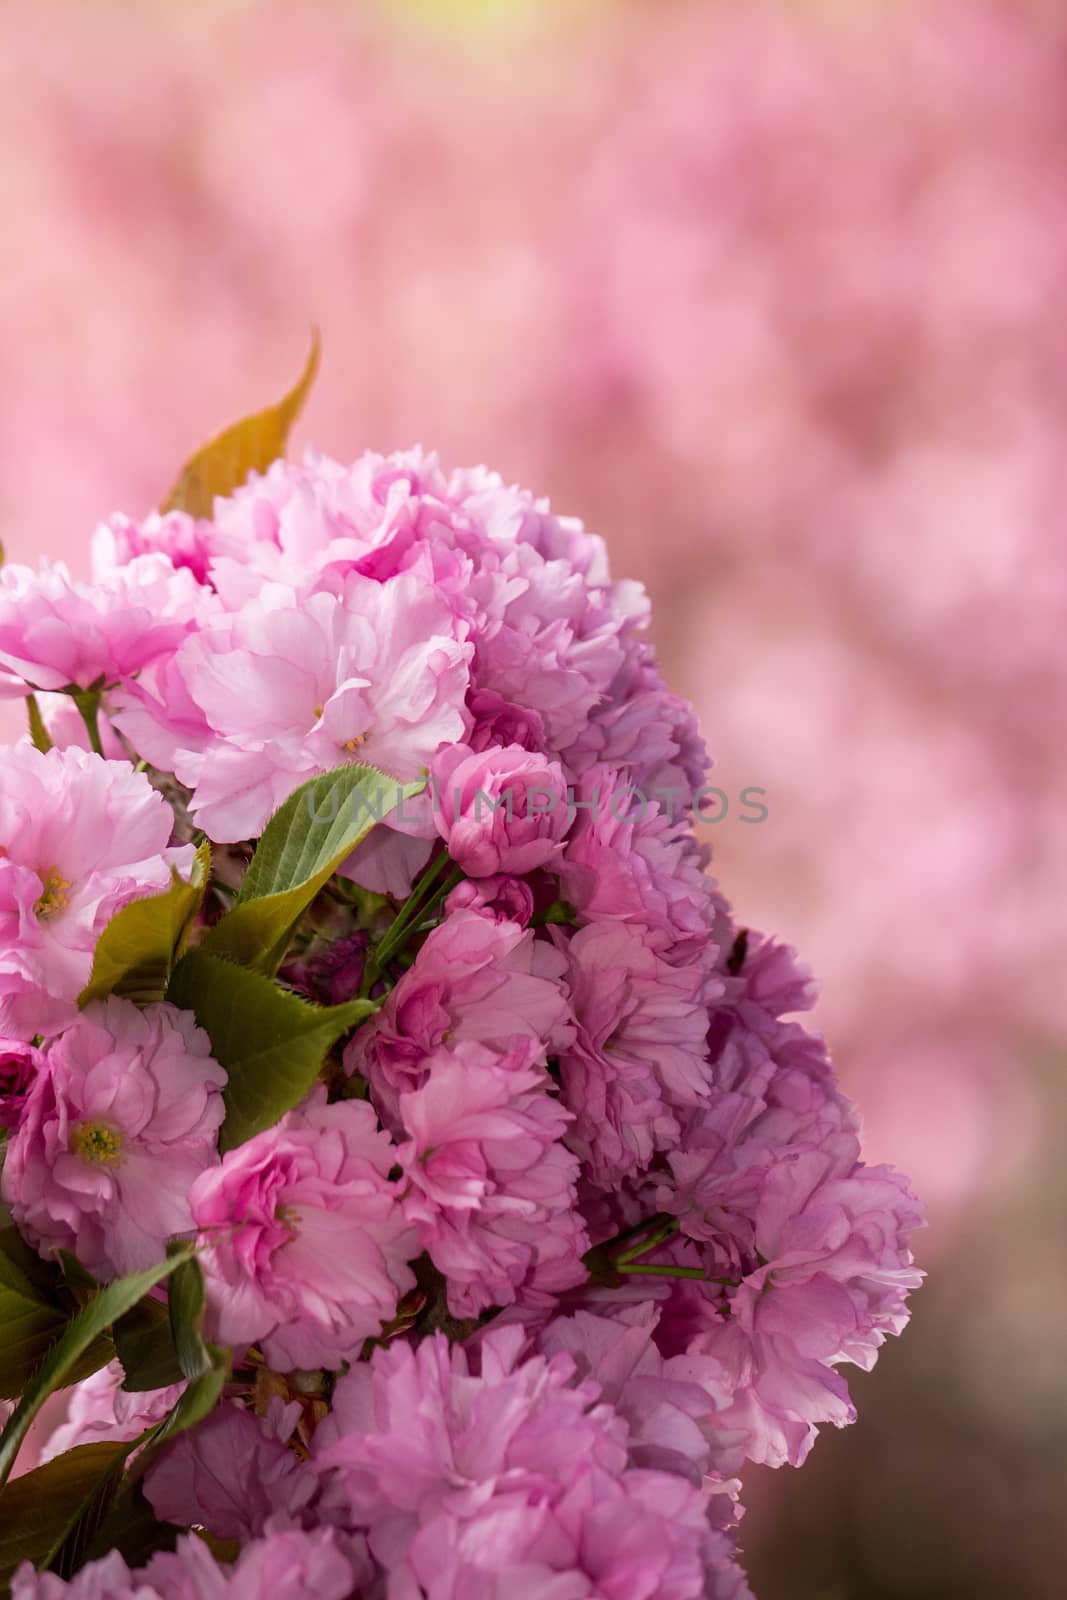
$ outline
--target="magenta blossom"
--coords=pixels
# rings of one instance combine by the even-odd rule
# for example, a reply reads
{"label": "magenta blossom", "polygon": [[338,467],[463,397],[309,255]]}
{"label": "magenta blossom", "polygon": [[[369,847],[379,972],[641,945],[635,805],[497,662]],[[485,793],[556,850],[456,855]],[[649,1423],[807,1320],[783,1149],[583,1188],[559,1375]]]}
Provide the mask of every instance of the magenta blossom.
{"label": "magenta blossom", "polygon": [[483,878],[501,874],[521,875],[553,864],[561,853],[561,844],[570,824],[566,778],[560,765],[513,745],[477,753],[462,745],[453,745],[440,752],[430,764],[435,823],[453,861],[462,868],[468,878]]}
{"label": "magenta blossom", "polygon": [[26,1098],[43,1064],[43,1055],[34,1046],[24,1041],[0,1038],[0,1126],[9,1130],[17,1127]]}
{"label": "magenta blossom", "polygon": [[92,1004],[50,1048],[9,1146],[2,1176],[2,1192],[22,1233],[43,1255],[56,1246],[71,1250],[89,1270],[105,1278],[150,1266],[162,1257],[168,1240],[193,1226],[188,1195],[196,1177],[218,1161],[216,1141],[224,1110],[221,1092],[227,1074],[211,1055],[210,1041],[191,1015],[165,1003],[140,1009],[128,1001],[113,997]]}
{"label": "magenta blossom", "polygon": [[402,1216],[398,1186],[388,1178],[397,1153],[365,1100],[326,1104],[324,1090],[273,1127],[226,1154],[220,1166],[205,1173],[189,1195],[194,1219],[208,1247],[203,1255],[214,1335],[229,1344],[259,1343],[268,1362],[281,1371],[337,1366],[358,1356],[362,1344],[396,1313],[398,1298],[416,1285],[408,1262],[417,1252],[414,1231]]}
{"label": "magenta blossom", "polygon": [[0,806],[0,1030],[23,1039],[53,1033],[77,1017],[77,997],[89,980],[97,938],[112,916],[131,899],[167,889],[173,866],[186,873],[192,866],[193,847],[168,848],[174,821],[170,808],[145,777],[128,767],[77,749],[42,753],[27,742],[5,750]]}

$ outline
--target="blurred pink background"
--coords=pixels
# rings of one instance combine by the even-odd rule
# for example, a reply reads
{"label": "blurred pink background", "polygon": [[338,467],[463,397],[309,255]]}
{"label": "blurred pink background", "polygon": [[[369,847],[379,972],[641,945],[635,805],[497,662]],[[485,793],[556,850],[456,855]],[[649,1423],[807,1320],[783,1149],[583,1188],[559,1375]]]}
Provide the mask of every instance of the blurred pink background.
{"label": "blurred pink background", "polygon": [[[0,3],[0,193],[6,244],[0,288],[0,534],[11,562],[59,556],[84,573],[93,522],[115,508],[138,514],[159,501],[188,452],[225,422],[278,396],[300,370],[312,321],[325,335],[323,371],[296,438],[342,456],[423,441],[453,465],[485,460],[606,535],[618,570],[650,586],[667,674],[698,705],[732,810],[710,831],[723,884],[746,918],[795,941],[822,981],[819,1019],[866,1114],[869,1153],[909,1169],[931,1212],[913,1328],[856,1389],[861,1423],[820,1443],[804,1472],[752,1475],[744,1544],[762,1600],[954,1600],[995,1593],[1041,1600],[1064,1592],[1056,1547],[1067,1476],[1062,1240],[1067,1194],[1055,1133],[1066,1107],[1061,979],[1067,839],[1067,449],[1067,15],[1060,6],[975,0],[851,4],[493,3],[92,4],[41,0],[31,9]],[[766,789],[767,821],[745,824],[735,798],[746,785]],[[16,707],[0,705],[0,732],[21,732]]]}

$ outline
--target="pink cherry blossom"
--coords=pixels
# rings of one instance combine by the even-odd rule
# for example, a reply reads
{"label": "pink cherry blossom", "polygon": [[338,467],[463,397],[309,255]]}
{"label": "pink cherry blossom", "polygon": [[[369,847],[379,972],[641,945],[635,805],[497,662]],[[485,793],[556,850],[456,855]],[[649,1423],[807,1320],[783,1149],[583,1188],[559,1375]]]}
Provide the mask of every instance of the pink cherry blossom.
{"label": "pink cherry blossom", "polygon": [[[132,717],[117,711],[116,721],[138,748],[145,748],[140,720],[158,707],[165,737],[173,735],[173,746],[163,764],[195,791],[191,809],[216,840],[233,841],[259,834],[272,812],[307,778],[357,759],[404,783],[419,777],[441,743],[462,738],[469,724],[464,705],[472,646],[466,641],[467,627],[422,575],[409,571],[380,584],[359,574],[349,575],[341,595],[322,592],[306,596],[281,586],[268,586],[238,612],[218,612],[180,651],[172,669],[184,685],[184,698],[204,722],[193,748],[181,746],[182,729],[148,689],[131,698]],[[153,743],[153,760],[163,755]]]}
{"label": "pink cherry blossom", "polygon": [[648,943],[673,962],[713,958],[714,887],[704,870],[707,863],[694,838],[684,796],[664,797],[664,806],[632,785],[618,769],[596,766],[588,769],[575,790],[575,817],[559,868],[561,891],[586,921],[619,920],[647,930]]}
{"label": "pink cherry blossom", "polygon": [[44,1062],[41,1052],[32,1045],[23,1041],[0,1038],[0,1126],[9,1130],[17,1127],[26,1098]]}
{"label": "pink cherry blossom", "polygon": [[403,1090],[417,1088],[426,1079],[426,1061],[444,1042],[471,1040],[506,1048],[515,1037],[537,1040],[545,1048],[570,1037],[567,1002],[562,980],[567,963],[556,950],[516,924],[488,919],[470,907],[455,911],[427,936],[411,969],[401,977],[374,1018],[356,1033],[345,1053],[345,1068],[366,1075],[380,1113],[398,1127],[397,1097]]}
{"label": "pink cherry blossom", "polygon": [[216,1138],[224,1113],[221,1091],[227,1074],[211,1056],[210,1041],[191,1015],[165,1003],[139,1008],[128,1001],[114,997],[92,1004],[50,1047],[7,1151],[1,1189],[21,1232],[43,1255],[56,1246],[71,1250],[90,1271],[107,1278],[158,1263],[170,1238],[188,1231],[194,1223],[188,1195],[196,1177],[218,1161]]}
{"label": "pink cherry blossom", "polygon": [[176,569],[163,554],[145,554],[92,585],[74,582],[64,565],[44,566],[38,574],[26,567],[6,566],[0,569],[0,666],[24,679],[31,688],[54,691],[72,686],[82,689],[121,682],[176,649],[193,628],[204,604],[201,591],[191,573]]}
{"label": "pink cherry blossom", "polygon": [[188,873],[194,856],[191,847],[168,848],[174,821],[170,808],[142,774],[79,749],[53,750],[44,755],[25,742],[4,752],[4,781],[0,799],[0,1030],[24,1038],[53,1033],[77,1016],[77,997],[89,979],[97,938],[113,915],[133,898],[167,889],[173,868]]}
{"label": "pink cherry blossom", "polygon": [[226,1155],[217,1169],[205,1172],[190,1194],[192,1213],[207,1246],[203,1258],[208,1284],[210,1318],[215,1337],[229,1344],[259,1343],[268,1362],[280,1370],[334,1367],[357,1358],[363,1343],[396,1313],[398,1299],[416,1284],[407,1262],[417,1253],[414,1232],[401,1215],[398,1186],[388,1178],[397,1154],[366,1101],[327,1103],[323,1092]]}
{"label": "pink cherry blossom", "polygon": [[647,1600],[698,1600],[747,1592],[731,1563],[729,1539],[713,1533],[706,1519],[707,1496],[678,1476],[629,1466],[627,1424],[610,1406],[599,1402],[596,1384],[574,1382],[574,1364],[567,1355],[519,1360],[524,1337],[519,1327],[487,1334],[475,1356],[432,1335],[415,1350],[399,1344],[377,1352],[338,1383],[333,1413],[316,1435],[314,1463],[325,1478],[325,1492],[345,1526],[366,1531],[371,1550],[398,1593],[428,1590],[443,1600],[490,1594],[505,1581],[531,1595],[632,1596]]}
{"label": "pink cherry blossom", "polygon": [[83,1444],[133,1439],[165,1418],[173,1408],[185,1388],[184,1382],[154,1390],[128,1391],[123,1387],[126,1375],[119,1361],[114,1360],[74,1386],[70,1393],[65,1421],[50,1434],[40,1455],[43,1463]]}
{"label": "pink cherry blossom", "polygon": [[519,1038],[503,1053],[467,1039],[439,1051],[425,1063],[427,1075],[422,1087],[399,1095],[399,1116],[407,1137],[396,1154],[407,1180],[404,1214],[418,1225],[420,1242],[447,1281],[449,1307],[456,1316],[476,1315],[490,1306],[551,1304],[553,1296],[586,1279],[581,1257],[589,1244],[575,1201],[579,1162],[560,1142],[571,1117],[549,1090],[551,1086],[536,1041]]}
{"label": "pink cherry blossom", "polygon": [[513,744],[476,753],[461,745],[452,745],[437,754],[430,766],[435,823],[451,857],[469,878],[485,878],[500,874],[520,875],[554,865],[561,853],[561,842],[570,825],[566,779],[562,767]]}
{"label": "pink cherry blossom", "polygon": [[560,1054],[561,1097],[576,1118],[567,1140],[582,1157],[595,1183],[608,1184],[648,1166],[655,1152],[671,1149],[679,1133],[678,1113],[709,1102],[713,1085],[707,1059],[708,1003],[720,986],[702,963],[673,966],[651,948],[638,929],[619,922],[591,923],[565,942],[577,1029],[574,1042]]}
{"label": "pink cherry blossom", "polygon": [[270,1593],[284,1594],[288,1600],[349,1600],[373,1572],[360,1541],[343,1538],[326,1528],[307,1533],[296,1530],[274,1530],[245,1546],[233,1567],[220,1564],[203,1539],[193,1534],[179,1539],[175,1551],[162,1551],[153,1556],[146,1567],[132,1572],[117,1550],[81,1568],[69,1581],[51,1572],[37,1574],[27,1561],[20,1566],[12,1579],[12,1600],[262,1600]]}
{"label": "pink cherry blossom", "polygon": [[153,513],[138,523],[123,515],[116,515],[99,525],[93,534],[91,547],[93,575],[98,582],[106,582],[116,570],[125,567],[140,555],[158,553],[166,555],[175,569],[188,568],[200,585],[207,582],[209,565],[218,544],[218,538],[213,523],[196,519],[181,510],[164,514]]}
{"label": "pink cherry blossom", "polygon": [[314,1476],[285,1445],[302,1413],[298,1401],[284,1407],[276,1397],[266,1418],[257,1417],[236,1400],[226,1401],[195,1427],[169,1443],[149,1467],[144,1479],[144,1492],[158,1519],[184,1527],[203,1526],[218,1539],[246,1541],[262,1533],[267,1524],[297,1526],[318,1487]]}

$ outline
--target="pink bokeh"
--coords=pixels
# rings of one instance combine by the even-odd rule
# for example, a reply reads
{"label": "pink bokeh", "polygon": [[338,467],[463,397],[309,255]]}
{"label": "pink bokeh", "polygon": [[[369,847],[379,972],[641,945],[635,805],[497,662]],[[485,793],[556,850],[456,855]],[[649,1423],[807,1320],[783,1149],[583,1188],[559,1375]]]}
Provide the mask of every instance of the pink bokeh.
{"label": "pink bokeh", "polygon": [[[1056,1246],[1041,1187],[1065,1046],[1059,984],[1066,916],[1058,872],[1067,854],[1067,699],[1066,416],[1067,412],[1067,17],[1055,6],[952,0],[830,8],[672,3],[549,8],[466,28],[415,27],[404,9],[336,3],[126,8],[48,1],[0,18],[1,189],[8,234],[0,309],[0,529],[10,562],[60,556],[84,574],[93,524],[115,508],[138,514],[161,499],[186,453],[224,422],[279,395],[300,369],[313,321],[324,331],[324,371],[295,437],[343,456],[422,441],[451,464],[489,460],[606,535],[617,572],[649,583],[667,676],[698,705],[724,790],[766,789],[767,821],[746,825],[736,808],[709,832],[729,897],[797,944],[822,983],[820,1014],[844,1078],[865,1109],[869,1152],[907,1167],[932,1210],[923,1252],[948,1301],[972,1287],[996,1217],[1002,1249],[1038,1263]],[[988,1416],[974,1329],[957,1348],[961,1417]],[[1003,1327],[1019,1273],[981,1288],[989,1327]],[[995,1440],[1035,1450],[1023,1401],[1015,1435],[999,1416]],[[0,701],[0,732],[21,732],[20,708]],[[923,1375],[897,1407],[921,1417]]]}

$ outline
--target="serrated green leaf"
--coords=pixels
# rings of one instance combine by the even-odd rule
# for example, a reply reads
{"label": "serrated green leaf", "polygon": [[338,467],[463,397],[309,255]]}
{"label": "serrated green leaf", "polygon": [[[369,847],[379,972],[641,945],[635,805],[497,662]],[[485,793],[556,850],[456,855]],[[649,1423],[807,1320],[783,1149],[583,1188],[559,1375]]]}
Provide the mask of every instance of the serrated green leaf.
{"label": "serrated green leaf", "polygon": [[[44,1261],[24,1243],[14,1224],[2,1219],[0,1223],[0,1399],[18,1399],[77,1307],[57,1264]],[[65,1382],[75,1383],[108,1363],[114,1353],[110,1340],[103,1335],[90,1346]],[[6,1207],[0,1208],[0,1218],[6,1219],[8,1212]]]}
{"label": "serrated green leaf", "polygon": [[228,1072],[228,1082],[223,1092],[227,1110],[220,1136],[220,1150],[231,1150],[272,1125],[302,1100],[314,1084],[329,1049],[345,1033],[378,1008],[374,1001],[358,1000],[327,1008],[314,1006],[285,991],[265,977],[195,948],[177,965],[168,990],[168,999],[180,1008],[192,1011],[212,1042],[212,1053]]}
{"label": "serrated green leaf", "polygon": [[[76,1297],[94,1294],[100,1286],[98,1282],[73,1253],[65,1249],[59,1249],[55,1252],[65,1284]],[[78,1303],[84,1303],[83,1297]]]}
{"label": "serrated green leaf", "polygon": [[183,1376],[188,1379],[198,1378],[212,1368],[213,1364],[209,1346],[205,1343],[203,1335],[206,1295],[203,1271],[198,1260],[184,1260],[172,1276],[168,1288],[168,1302],[170,1326],[174,1346]]}
{"label": "serrated green leaf", "polygon": [[145,1392],[159,1389],[181,1382],[183,1377],[174,1346],[167,1304],[147,1297],[114,1324],[113,1333],[116,1352],[125,1374],[122,1388],[128,1392]]}
{"label": "serrated green leaf", "polygon": [[[15,1274],[11,1256],[0,1250],[0,1399],[19,1399],[70,1319],[74,1308],[68,1297],[62,1297],[62,1277],[56,1272],[46,1288]],[[65,1378],[62,1388],[81,1380],[112,1360],[114,1352],[110,1339],[102,1335],[90,1345]]]}
{"label": "serrated green leaf", "polygon": [[[26,1559],[41,1569],[49,1565],[64,1551],[66,1572],[72,1571],[78,1552],[76,1531],[80,1525],[95,1532],[115,1491],[117,1478],[136,1441],[104,1441],[81,1445],[5,1485],[0,1494],[0,1587],[8,1583],[14,1570]],[[65,1550],[70,1540],[69,1557]]]}
{"label": "serrated green leaf", "polygon": [[27,1385],[16,1408],[0,1435],[0,1486],[6,1482],[26,1433],[48,1396],[71,1380],[71,1375],[87,1352],[115,1321],[127,1312],[153,1288],[193,1254],[193,1246],[187,1246],[184,1254],[176,1254],[150,1268],[119,1279],[99,1291],[68,1323]]}
{"label": "serrated green leaf", "polygon": [[121,1488],[85,1556],[87,1562],[102,1559],[112,1550],[117,1550],[132,1571],[144,1565],[152,1556],[162,1550],[173,1550],[177,1540],[185,1530],[173,1524],[161,1522],[148,1501],[139,1480]]}
{"label": "serrated green leaf", "polygon": [[260,840],[233,908],[212,928],[201,943],[201,949],[270,976],[278,970],[300,918],[329,878],[382,818],[426,787],[423,781],[405,785],[370,766],[349,765],[324,774],[297,789],[270,820]]}
{"label": "serrated green leaf", "polygon": [[46,1355],[68,1319],[63,1309],[43,1296],[7,1256],[0,1254],[0,1397],[13,1399],[19,1396]]}
{"label": "serrated green leaf", "polygon": [[195,517],[210,519],[213,515],[215,498],[230,495],[246,481],[252,471],[265,472],[272,462],[284,453],[290,428],[300,413],[318,369],[320,354],[319,331],[314,330],[311,350],[302,377],[281,401],[230,426],[207,443],[188,461],[161,507],[162,512],[183,511]]}
{"label": "serrated green leaf", "polygon": [[173,869],[171,886],[160,894],[139,898],[127,904],[107,924],[96,947],[90,981],[79,997],[80,1007],[114,993],[143,1005],[162,1000],[171,972],[185,950],[205,894],[211,864],[210,847],[206,842],[199,848],[188,883]]}

